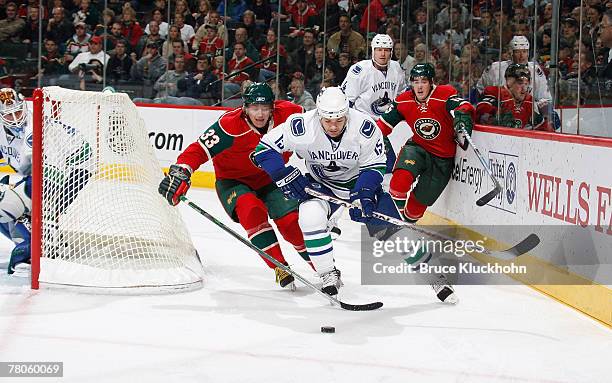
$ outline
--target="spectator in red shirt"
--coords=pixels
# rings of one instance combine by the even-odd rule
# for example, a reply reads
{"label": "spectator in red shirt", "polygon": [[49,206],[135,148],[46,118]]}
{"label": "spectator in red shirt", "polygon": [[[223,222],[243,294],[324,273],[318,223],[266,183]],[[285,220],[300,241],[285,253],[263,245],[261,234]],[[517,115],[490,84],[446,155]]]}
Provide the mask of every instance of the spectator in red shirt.
{"label": "spectator in red shirt", "polygon": [[306,0],[297,0],[297,7],[294,7],[291,15],[293,26],[299,30],[292,34],[296,36],[300,34],[297,32],[302,30],[306,27],[309,17],[318,15],[317,14],[316,10],[309,6]]}
{"label": "spectator in red shirt", "polygon": [[[385,23],[386,19],[386,15],[384,11],[384,7],[388,4],[389,0],[372,0],[369,6],[365,10],[361,19],[360,26],[361,31],[365,33],[378,31],[379,23],[381,24]],[[367,24],[369,19],[369,25]]]}
{"label": "spectator in red shirt", "polygon": [[136,20],[136,14],[134,10],[130,8],[126,8],[123,10],[122,17],[123,25],[122,34],[128,41],[132,49],[135,49],[136,46],[144,33],[140,25]]}
{"label": "spectator in red shirt", "polygon": [[207,24],[205,27],[207,32],[206,36],[202,39],[199,45],[197,54],[208,54],[213,56],[222,55],[223,48],[224,44],[223,39],[217,36],[217,26],[215,25]]}
{"label": "spectator in red shirt", "polygon": [[[276,61],[277,51],[276,49],[277,45],[277,38],[276,31],[272,28],[268,30],[266,37],[266,43],[261,47],[260,52],[261,59],[271,57],[272,59],[263,63],[260,68],[259,79],[260,82],[264,82],[270,78],[276,76],[276,73],[278,65]],[[287,57],[287,53],[285,48],[282,44],[278,44],[278,48],[281,60],[285,60]]]}
{"label": "spectator in red shirt", "polygon": [[[228,62],[228,71],[230,76],[233,73],[238,72],[254,63],[250,58],[246,56],[246,45],[241,42],[236,42],[234,45],[234,57]],[[251,78],[248,70],[232,77],[226,82],[224,84],[225,97],[238,93],[240,91],[242,82]]]}

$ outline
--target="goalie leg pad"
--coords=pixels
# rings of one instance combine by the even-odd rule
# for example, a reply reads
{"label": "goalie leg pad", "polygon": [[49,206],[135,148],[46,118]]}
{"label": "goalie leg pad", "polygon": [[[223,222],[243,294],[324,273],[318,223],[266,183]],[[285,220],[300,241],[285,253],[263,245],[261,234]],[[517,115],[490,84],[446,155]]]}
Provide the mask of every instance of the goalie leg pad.
{"label": "goalie leg pad", "polygon": [[330,203],[317,199],[310,199],[300,204],[299,211],[299,224],[304,236],[306,247],[311,260],[316,270],[320,275],[334,270],[334,260],[332,240],[327,228],[328,218],[331,213]]}
{"label": "goalie leg pad", "polygon": [[[249,239],[253,244],[281,263],[287,264],[282,253],[275,233],[273,227],[269,224],[267,210],[263,202],[256,197],[254,193],[248,193],[240,195],[237,199],[235,210],[239,222],[246,231]],[[262,257],[262,258],[272,270],[276,267],[272,262]]]}

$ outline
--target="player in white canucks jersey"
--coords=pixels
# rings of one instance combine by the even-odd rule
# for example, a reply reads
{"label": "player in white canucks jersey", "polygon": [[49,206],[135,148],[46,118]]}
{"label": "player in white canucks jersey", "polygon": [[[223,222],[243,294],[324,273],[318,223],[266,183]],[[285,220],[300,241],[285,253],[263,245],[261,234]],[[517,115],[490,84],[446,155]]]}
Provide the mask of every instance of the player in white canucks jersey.
{"label": "player in white canucks jersey", "polygon": [[393,45],[393,41],[389,35],[383,34],[377,34],[371,42],[372,60],[363,60],[351,66],[341,87],[347,96],[350,106],[376,119],[388,110],[396,96],[404,91],[406,87],[405,72],[397,61],[391,60]]}
{"label": "player in white canucks jersey", "polygon": [[0,93],[0,119],[2,126],[0,137],[0,151],[1,157],[21,178],[13,185],[9,184],[9,177],[4,177],[0,183],[0,232],[13,241],[16,245],[11,254],[7,273],[22,276],[29,276],[30,250],[30,232],[28,225],[31,208],[31,177],[32,155],[32,114],[28,111],[26,103],[21,96],[11,88],[1,88]]}
{"label": "player in white canucks jersey", "polygon": [[[327,229],[329,217],[338,206],[317,198],[310,198],[304,188],[310,186],[345,200],[358,203],[361,208],[350,209],[349,214],[354,221],[368,223],[375,221],[382,222],[371,218],[374,210],[399,218],[398,213],[389,195],[382,191],[381,184],[386,165],[386,160],[382,134],[372,119],[367,115],[349,107],[347,97],[339,87],[323,88],[317,99],[317,109],[301,114],[293,114],[285,122],[262,137],[254,156],[256,163],[264,169],[289,198],[300,200],[299,223],[303,233],[308,253],[323,282],[322,291],[330,295],[336,295],[341,284],[339,270],[335,269],[332,241]],[[285,166],[280,153],[292,151],[305,160],[309,173],[305,176],[293,166]]]}

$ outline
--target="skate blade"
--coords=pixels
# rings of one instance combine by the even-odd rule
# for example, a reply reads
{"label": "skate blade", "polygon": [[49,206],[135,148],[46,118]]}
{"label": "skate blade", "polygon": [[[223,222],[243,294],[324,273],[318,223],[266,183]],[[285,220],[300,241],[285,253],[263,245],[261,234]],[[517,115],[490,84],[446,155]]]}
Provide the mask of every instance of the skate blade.
{"label": "skate blade", "polygon": [[446,297],[443,301],[443,303],[453,305],[457,304],[459,300],[456,294],[455,293],[451,293],[450,295]]}
{"label": "skate blade", "polygon": [[27,264],[17,264],[13,269],[14,273],[10,274],[12,277],[22,278],[26,278],[30,277],[31,273],[31,265]]}

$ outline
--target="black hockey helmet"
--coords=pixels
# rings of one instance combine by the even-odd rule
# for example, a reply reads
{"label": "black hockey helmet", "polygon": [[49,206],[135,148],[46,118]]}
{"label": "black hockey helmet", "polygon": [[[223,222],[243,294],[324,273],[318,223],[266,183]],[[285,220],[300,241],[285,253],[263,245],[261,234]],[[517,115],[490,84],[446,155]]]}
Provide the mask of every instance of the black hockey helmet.
{"label": "black hockey helmet", "polygon": [[525,78],[529,80],[531,79],[531,75],[527,65],[523,64],[518,64],[514,63],[509,65],[505,72],[505,77],[506,79],[510,78],[514,78],[518,80],[518,79]]}

